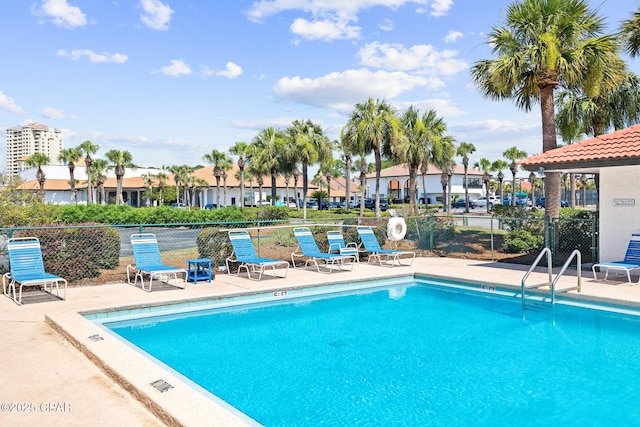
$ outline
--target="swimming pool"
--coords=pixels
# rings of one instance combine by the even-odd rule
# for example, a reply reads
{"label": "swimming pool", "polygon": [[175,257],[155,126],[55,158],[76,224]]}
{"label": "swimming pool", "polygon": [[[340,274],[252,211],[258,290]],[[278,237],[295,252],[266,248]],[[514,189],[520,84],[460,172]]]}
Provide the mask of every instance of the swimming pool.
{"label": "swimming pool", "polygon": [[554,309],[522,310],[520,299],[496,289],[483,293],[460,284],[455,287],[436,281],[421,279],[349,291],[339,288],[332,293],[244,304],[234,300],[232,306],[119,321],[97,319],[111,330],[264,425],[468,425],[603,425],[637,423],[640,417],[637,401],[640,393],[640,319],[636,316],[557,304]]}

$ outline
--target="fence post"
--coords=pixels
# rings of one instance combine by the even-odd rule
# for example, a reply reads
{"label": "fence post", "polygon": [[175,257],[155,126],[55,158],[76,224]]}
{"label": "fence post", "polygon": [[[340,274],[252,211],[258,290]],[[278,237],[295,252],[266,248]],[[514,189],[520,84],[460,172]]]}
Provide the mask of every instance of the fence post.
{"label": "fence post", "polygon": [[430,235],[429,246],[429,250],[431,250],[431,252],[434,248],[434,218],[432,214],[429,219],[429,231]]}
{"label": "fence post", "polygon": [[494,231],[493,227],[494,217],[493,214],[490,218],[490,228],[491,232],[490,233],[491,251],[491,255],[492,261],[495,261],[494,252]]}

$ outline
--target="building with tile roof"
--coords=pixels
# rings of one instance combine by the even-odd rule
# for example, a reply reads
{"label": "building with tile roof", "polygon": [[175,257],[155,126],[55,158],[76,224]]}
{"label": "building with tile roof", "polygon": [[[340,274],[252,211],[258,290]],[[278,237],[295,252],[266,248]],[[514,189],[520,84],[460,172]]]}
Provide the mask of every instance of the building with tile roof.
{"label": "building with tile roof", "polygon": [[542,168],[546,171],[597,174],[598,178],[599,208],[599,231],[598,236],[599,260],[603,262],[620,260],[624,258],[627,245],[632,233],[640,233],[640,191],[638,184],[640,177],[640,125],[635,125],[630,127],[559,148],[535,155],[518,163],[532,172]]}

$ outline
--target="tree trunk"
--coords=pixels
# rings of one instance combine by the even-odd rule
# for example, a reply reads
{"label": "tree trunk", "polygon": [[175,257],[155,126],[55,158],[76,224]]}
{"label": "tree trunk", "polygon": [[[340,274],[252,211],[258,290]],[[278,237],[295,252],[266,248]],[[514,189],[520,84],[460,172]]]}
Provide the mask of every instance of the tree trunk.
{"label": "tree trunk", "polygon": [[377,218],[381,216],[380,203],[380,178],[382,165],[381,164],[381,154],[379,148],[374,150],[376,176],[375,179],[375,214]]}
{"label": "tree trunk", "polygon": [[[540,88],[540,96],[542,123],[543,139],[543,152],[557,148],[554,101],[554,85],[548,85]],[[545,172],[545,216],[548,218],[558,218],[560,207],[560,173],[556,172]]]}
{"label": "tree trunk", "polygon": [[351,156],[345,156],[345,175],[346,179],[345,186],[345,206],[344,208],[346,212],[349,212],[350,206],[350,180],[351,160]]}

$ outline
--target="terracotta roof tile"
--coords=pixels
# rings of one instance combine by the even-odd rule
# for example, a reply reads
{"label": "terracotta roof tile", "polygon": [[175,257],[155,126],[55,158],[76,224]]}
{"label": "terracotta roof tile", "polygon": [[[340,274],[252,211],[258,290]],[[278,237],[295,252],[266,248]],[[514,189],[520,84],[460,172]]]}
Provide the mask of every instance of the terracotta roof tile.
{"label": "terracotta roof tile", "polygon": [[517,163],[527,168],[533,168],[548,165],[568,165],[566,166],[585,164],[594,165],[618,162],[624,164],[640,164],[640,124],[634,126],[572,144],[532,156]]}

